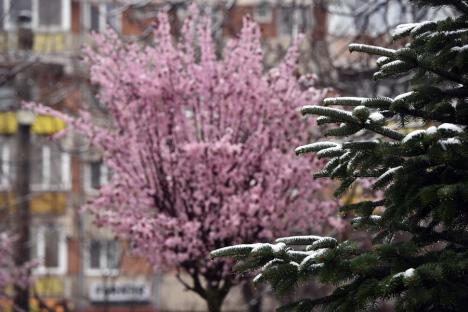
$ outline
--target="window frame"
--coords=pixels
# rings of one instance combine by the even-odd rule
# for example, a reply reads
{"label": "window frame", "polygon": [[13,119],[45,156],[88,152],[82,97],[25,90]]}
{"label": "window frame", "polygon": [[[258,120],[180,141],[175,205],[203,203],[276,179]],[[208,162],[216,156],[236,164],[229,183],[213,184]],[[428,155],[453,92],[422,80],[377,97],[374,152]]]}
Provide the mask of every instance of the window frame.
{"label": "window frame", "polygon": [[[67,241],[65,232],[63,226],[55,224],[42,224],[36,226],[35,238],[36,240],[36,246],[35,246],[37,254],[35,255],[31,255],[34,260],[35,257],[38,261],[38,265],[32,270],[33,274],[38,275],[62,275],[66,274],[67,270],[67,264],[68,258],[67,251]],[[44,263],[46,249],[45,234],[47,228],[52,226],[57,232],[59,237],[58,240],[58,267],[55,268],[51,267],[45,267],[43,261]]]}
{"label": "window frame", "polygon": [[100,187],[108,183],[110,179],[110,174],[109,169],[104,163],[101,159],[100,161],[89,161],[85,164],[84,168],[83,177],[84,189],[85,193],[90,194],[97,194],[100,190],[93,187],[92,174],[92,164],[98,162],[100,162],[99,183]]}
{"label": "window frame", "polygon": [[11,170],[12,168],[11,163],[12,159],[11,155],[12,151],[9,140],[6,137],[5,140],[2,140],[2,144],[0,147],[1,168],[0,171],[0,190],[3,191],[8,190],[12,187],[11,175]]}
{"label": "window frame", "polygon": [[[272,5],[267,2],[263,2],[253,7],[253,17],[256,22],[262,24],[269,24],[273,22],[274,20],[274,9]],[[261,13],[265,13],[266,14],[261,14]]]}
{"label": "window frame", "polygon": [[[284,5],[284,6],[281,5],[277,7],[276,14],[276,28],[277,36],[281,38],[282,37],[291,37],[293,32],[294,24],[293,26],[294,21],[294,17],[295,11],[293,6]],[[285,23],[283,19],[285,17],[291,18],[290,25],[286,25],[290,23]]]}
{"label": "window frame", "polygon": [[60,191],[58,192],[69,191],[71,188],[71,157],[69,153],[60,150],[60,171],[61,183],[57,185],[52,184],[51,179],[51,170],[52,158],[51,147],[45,144],[41,146],[41,153],[42,171],[41,176],[42,178],[40,183],[36,184],[31,180],[31,190],[36,192],[47,191]]}
{"label": "window frame", "polygon": [[[110,243],[115,243],[117,250],[116,249],[117,258],[120,258],[122,254],[122,249],[120,244],[118,241],[109,239],[100,239],[94,238],[88,240],[85,245],[85,273],[87,276],[94,277],[110,276],[111,277],[119,275],[120,271],[120,261],[117,268],[107,268],[109,262],[108,253],[102,248],[104,242],[106,247]],[[99,242],[99,268],[91,268],[91,250],[92,242]]]}
{"label": "window frame", "polygon": [[[83,7],[84,7],[83,17],[84,25],[87,32],[92,31],[91,26],[91,10],[92,6],[97,6],[99,13],[99,23],[97,32],[101,32],[105,31],[108,24],[108,7],[109,3],[95,3],[85,2]],[[113,18],[116,18],[117,24],[115,31],[120,32],[122,27],[121,22],[121,12]]]}
{"label": "window frame", "polygon": [[[39,20],[39,12],[40,0],[31,0],[31,29],[36,32],[68,32],[71,28],[71,0],[61,0],[61,25],[52,25],[48,26],[40,25]],[[12,21],[10,13],[8,13],[3,20],[3,28],[6,30],[17,30],[16,22]],[[0,0],[3,1],[4,12],[9,12],[11,6],[11,2],[16,0]]]}
{"label": "window frame", "polygon": [[[307,5],[302,6],[280,5],[276,8],[275,20],[277,36],[281,38],[291,38],[295,37],[302,32],[306,33],[312,29],[315,25],[315,21],[311,7]],[[288,16],[291,20],[290,25],[286,26],[287,23],[282,22],[284,16]],[[287,27],[287,32],[285,31]]]}

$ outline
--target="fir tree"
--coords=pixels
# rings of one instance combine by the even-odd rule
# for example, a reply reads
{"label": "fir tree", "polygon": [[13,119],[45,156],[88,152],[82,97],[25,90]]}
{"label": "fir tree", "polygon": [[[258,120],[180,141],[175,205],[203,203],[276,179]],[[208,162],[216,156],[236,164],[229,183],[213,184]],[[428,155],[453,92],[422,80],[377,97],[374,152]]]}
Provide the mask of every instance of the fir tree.
{"label": "fir tree", "polygon": [[[374,307],[384,300],[395,299],[397,311],[466,311],[468,304],[468,213],[468,130],[468,1],[412,1],[416,4],[439,6],[450,5],[459,12],[458,16],[442,20],[400,25],[393,34],[395,40],[403,39],[407,44],[397,50],[360,44],[350,44],[350,51],[363,52],[378,56],[375,80],[405,75],[411,76],[411,90],[394,98],[379,97],[371,98],[329,98],[324,100],[322,106],[304,106],[301,111],[306,115],[319,115],[318,124],[328,126],[325,135],[341,138],[333,142],[317,142],[296,148],[298,154],[315,153],[329,162],[314,176],[338,179],[342,182],[336,193],[338,197],[360,178],[374,178],[373,188],[384,190],[384,199],[362,202],[342,207],[341,211],[357,216],[352,221],[354,227],[369,230],[373,236],[373,247],[364,251],[351,241],[339,242],[331,237],[307,236],[288,237],[277,239],[275,244],[258,244],[227,247],[212,252],[213,257],[232,257],[240,261],[239,266],[244,270],[258,271],[255,282],[268,282],[280,294],[293,289],[298,283],[314,279],[337,286],[330,295],[320,298],[306,298],[279,309],[283,311],[311,311],[319,307],[329,311],[361,311]],[[373,139],[358,141],[356,132],[375,133]],[[407,121],[418,120],[422,126],[416,130],[409,128]]]}

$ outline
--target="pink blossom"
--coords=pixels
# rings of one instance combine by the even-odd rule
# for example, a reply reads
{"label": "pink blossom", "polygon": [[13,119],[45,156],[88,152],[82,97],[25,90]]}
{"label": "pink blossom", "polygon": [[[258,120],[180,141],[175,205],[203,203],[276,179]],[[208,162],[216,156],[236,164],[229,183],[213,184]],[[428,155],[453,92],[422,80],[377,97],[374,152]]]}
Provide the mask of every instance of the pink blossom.
{"label": "pink blossom", "polygon": [[189,272],[198,272],[208,279],[221,279],[229,275],[231,262],[223,260],[210,261],[208,257],[210,250],[236,244],[271,240],[276,237],[297,232],[320,232],[335,212],[335,203],[321,199],[321,188],[327,185],[326,181],[312,179],[311,173],[321,166],[321,162],[312,156],[296,157],[293,148],[313,139],[309,131],[310,123],[302,119],[297,109],[306,103],[317,104],[325,93],[313,87],[313,76],[297,77],[296,68],[300,38],[292,45],[282,63],[268,72],[263,71],[259,26],[246,19],[239,38],[228,42],[221,58],[217,57],[210,33],[209,20],[192,16],[184,25],[183,37],[173,45],[167,14],[160,14],[152,45],[144,47],[134,44],[125,44],[112,33],[95,36],[96,49],[88,48],[86,54],[92,81],[100,87],[99,98],[106,106],[111,121],[107,127],[95,125],[90,114],[85,112],[75,119],[46,107],[32,104],[26,105],[38,112],[50,114],[64,119],[72,129],[86,136],[92,144],[103,151],[105,162],[114,173],[110,184],[100,189],[100,195],[85,207],[95,215],[98,224],[110,227],[118,234],[129,239],[137,252],[146,256],[156,267],[184,269]]}
{"label": "pink blossom", "polygon": [[7,290],[11,286],[27,287],[30,282],[30,272],[32,268],[36,266],[36,261],[31,261],[21,266],[16,265],[14,259],[14,244],[17,238],[6,232],[2,232],[0,235],[0,298],[9,298],[12,294]]}

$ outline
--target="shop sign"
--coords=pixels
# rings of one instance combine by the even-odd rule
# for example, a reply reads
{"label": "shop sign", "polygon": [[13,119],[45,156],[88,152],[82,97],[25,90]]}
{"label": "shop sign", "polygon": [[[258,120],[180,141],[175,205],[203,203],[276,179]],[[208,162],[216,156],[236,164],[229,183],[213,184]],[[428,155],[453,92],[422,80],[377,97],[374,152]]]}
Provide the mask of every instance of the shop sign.
{"label": "shop sign", "polygon": [[89,290],[89,296],[91,301],[96,302],[146,302],[150,300],[151,288],[149,283],[145,282],[122,282],[116,281],[114,282],[97,282],[91,283]]}

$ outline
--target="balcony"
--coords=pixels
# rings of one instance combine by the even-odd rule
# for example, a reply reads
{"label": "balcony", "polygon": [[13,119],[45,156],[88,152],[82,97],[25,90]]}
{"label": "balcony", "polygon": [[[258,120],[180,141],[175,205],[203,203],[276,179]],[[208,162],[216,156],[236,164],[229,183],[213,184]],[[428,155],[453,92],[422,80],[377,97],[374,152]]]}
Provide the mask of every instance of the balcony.
{"label": "balcony", "polygon": [[6,31],[0,31],[0,63],[35,61],[47,63],[59,64],[71,66],[72,59],[78,55],[82,40],[79,35],[74,34],[70,32],[49,32],[25,30],[14,30]]}

